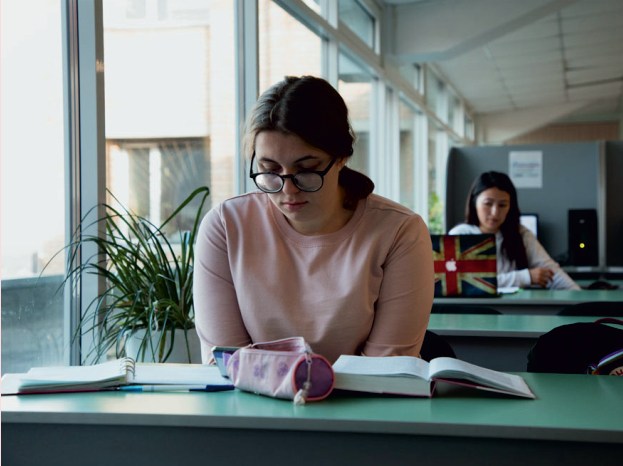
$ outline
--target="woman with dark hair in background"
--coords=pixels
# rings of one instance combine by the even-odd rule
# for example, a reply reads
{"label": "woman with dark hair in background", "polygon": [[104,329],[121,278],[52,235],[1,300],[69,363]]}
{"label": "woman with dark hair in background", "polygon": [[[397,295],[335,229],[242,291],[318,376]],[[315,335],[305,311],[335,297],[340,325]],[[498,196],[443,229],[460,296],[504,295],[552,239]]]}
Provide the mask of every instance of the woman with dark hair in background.
{"label": "woman with dark hair in background", "polygon": [[345,103],[337,91],[325,80],[309,76],[287,78],[268,89],[258,100],[247,123],[244,148],[250,167],[250,175],[259,191],[236,196],[213,208],[203,220],[197,242],[194,276],[194,301],[197,331],[200,337],[204,363],[211,359],[213,346],[240,346],[294,336],[303,336],[314,350],[333,362],[342,354],[378,356],[404,355],[419,356],[432,304],[434,284],[432,249],[429,233],[421,217],[399,204],[372,193],[374,184],[368,177],[347,167],[346,163],[353,152],[354,137]]}
{"label": "woman with dark hair in background", "polygon": [[504,172],[488,171],[478,176],[473,183],[466,202],[465,215],[465,223],[456,226],[449,231],[450,234],[479,234],[486,233],[495,234],[497,249],[497,265],[498,287],[516,286],[521,287],[535,286],[554,289],[581,289],[548,254],[532,232],[520,224],[520,212],[516,190],[510,178]]}

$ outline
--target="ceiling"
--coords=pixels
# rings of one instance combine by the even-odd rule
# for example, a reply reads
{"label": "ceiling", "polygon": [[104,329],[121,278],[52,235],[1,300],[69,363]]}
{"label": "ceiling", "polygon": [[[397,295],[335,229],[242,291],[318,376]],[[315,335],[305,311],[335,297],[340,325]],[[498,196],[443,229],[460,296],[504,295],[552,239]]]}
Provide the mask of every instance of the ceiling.
{"label": "ceiling", "polygon": [[623,0],[384,0],[393,9],[393,56],[400,63],[430,63],[452,85],[468,104],[481,128],[486,128],[480,138],[488,142],[501,142],[553,122],[574,121],[623,120]]}

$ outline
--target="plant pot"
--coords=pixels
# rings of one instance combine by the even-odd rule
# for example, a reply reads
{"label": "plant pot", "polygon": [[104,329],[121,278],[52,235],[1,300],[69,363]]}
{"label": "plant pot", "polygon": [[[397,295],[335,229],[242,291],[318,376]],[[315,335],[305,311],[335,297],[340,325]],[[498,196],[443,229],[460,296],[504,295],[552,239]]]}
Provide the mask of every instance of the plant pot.
{"label": "plant pot", "polygon": [[[201,354],[199,338],[195,329],[193,328],[186,330],[183,329],[167,330],[164,336],[164,349],[162,352],[162,360],[159,354],[159,346],[162,332],[152,330],[150,333],[151,340],[146,334],[146,329],[141,329],[137,330],[127,337],[125,343],[125,347],[126,355],[131,357],[140,362],[194,363],[201,364]],[[170,355],[166,356],[171,348]]]}

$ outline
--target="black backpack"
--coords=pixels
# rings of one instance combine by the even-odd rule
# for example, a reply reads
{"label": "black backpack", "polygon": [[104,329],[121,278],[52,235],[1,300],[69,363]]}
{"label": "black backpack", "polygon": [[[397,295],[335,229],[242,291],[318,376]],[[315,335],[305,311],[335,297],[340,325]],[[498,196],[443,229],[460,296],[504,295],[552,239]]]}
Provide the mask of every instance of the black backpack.
{"label": "black backpack", "polygon": [[623,329],[605,325],[609,323],[623,326],[623,320],[611,318],[603,318],[593,322],[568,324],[555,328],[541,336],[528,354],[527,372],[536,372],[586,374],[618,373],[615,367],[612,371],[596,370],[602,360],[612,363],[623,365]]}

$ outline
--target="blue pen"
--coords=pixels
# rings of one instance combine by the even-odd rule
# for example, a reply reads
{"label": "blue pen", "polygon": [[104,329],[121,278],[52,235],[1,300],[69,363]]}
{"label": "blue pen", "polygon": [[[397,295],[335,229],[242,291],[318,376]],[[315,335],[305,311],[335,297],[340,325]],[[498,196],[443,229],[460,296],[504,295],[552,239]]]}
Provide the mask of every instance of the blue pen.
{"label": "blue pen", "polygon": [[201,388],[192,388],[188,391],[195,391],[214,392],[227,391],[235,389],[234,385],[206,385],[205,387]]}
{"label": "blue pen", "polygon": [[132,392],[157,392],[196,391],[215,392],[220,391],[233,390],[234,386],[229,384],[223,385],[168,385],[165,384],[161,385],[131,385],[118,387],[118,390]]}

